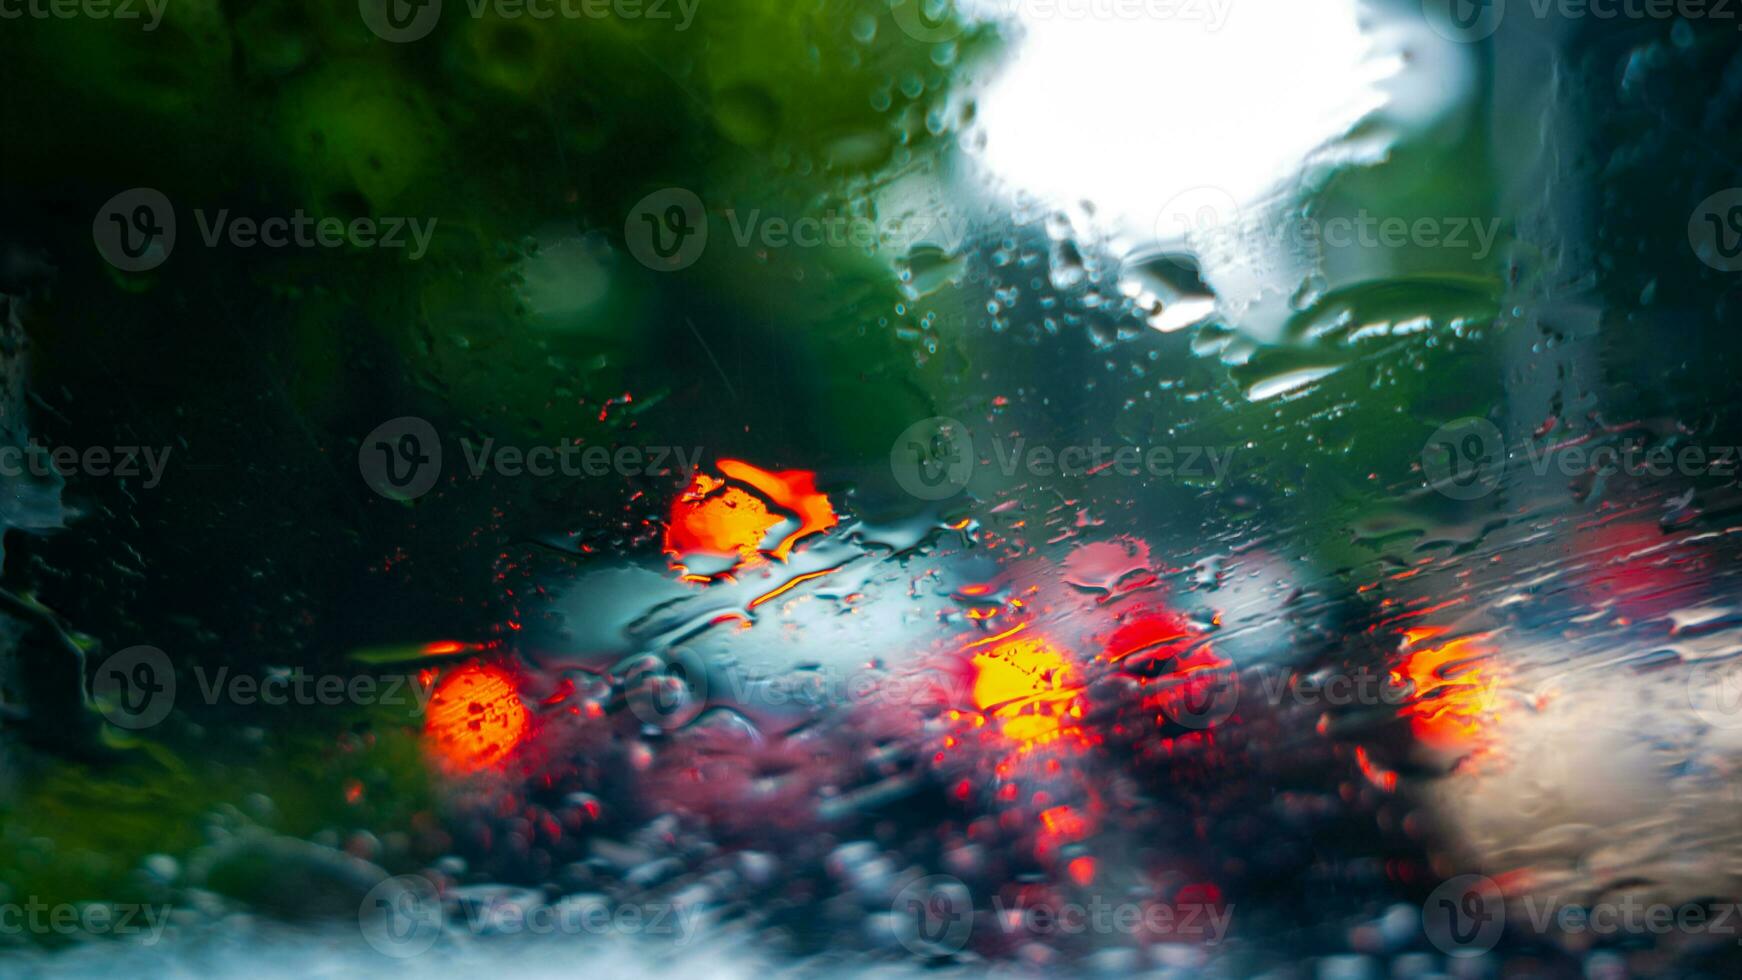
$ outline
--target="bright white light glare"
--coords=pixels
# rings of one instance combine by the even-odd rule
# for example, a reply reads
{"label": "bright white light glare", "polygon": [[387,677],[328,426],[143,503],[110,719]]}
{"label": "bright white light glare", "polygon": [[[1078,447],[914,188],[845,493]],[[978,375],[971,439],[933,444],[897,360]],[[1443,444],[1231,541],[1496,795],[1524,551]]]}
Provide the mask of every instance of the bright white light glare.
{"label": "bright white light glare", "polygon": [[1203,186],[1219,188],[1241,204],[1254,200],[1294,173],[1309,154],[1385,102],[1375,84],[1398,66],[1371,56],[1371,45],[1357,24],[1357,0],[1194,0],[1170,4],[1160,0],[988,0],[997,9],[1014,11],[1026,30],[1020,46],[980,103],[986,165],[1015,188],[1061,205],[1090,200],[1116,230],[1141,238],[1154,234],[1159,212],[1179,193]]}

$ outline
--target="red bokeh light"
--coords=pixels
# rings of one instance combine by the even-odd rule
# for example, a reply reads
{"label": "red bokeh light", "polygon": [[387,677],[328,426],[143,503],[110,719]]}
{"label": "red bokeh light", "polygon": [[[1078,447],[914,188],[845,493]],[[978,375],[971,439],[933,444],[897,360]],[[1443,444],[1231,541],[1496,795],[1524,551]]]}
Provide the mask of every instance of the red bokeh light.
{"label": "red bokeh light", "polygon": [[474,663],[460,668],[442,678],[429,701],[425,729],[431,748],[445,765],[458,772],[475,772],[501,764],[525,739],[531,730],[531,715],[521,700],[513,674],[501,667]]}

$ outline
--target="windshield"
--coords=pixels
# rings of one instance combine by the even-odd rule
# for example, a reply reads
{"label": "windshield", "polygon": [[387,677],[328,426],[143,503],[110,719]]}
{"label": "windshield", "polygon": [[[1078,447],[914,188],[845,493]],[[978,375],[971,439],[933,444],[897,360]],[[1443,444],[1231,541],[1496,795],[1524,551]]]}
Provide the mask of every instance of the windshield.
{"label": "windshield", "polygon": [[365,0],[354,6],[267,0],[0,1],[0,112],[7,134],[0,247],[0,974],[30,976],[768,975],[1721,976],[1738,969],[1742,856],[1733,839],[1742,763],[1737,416],[1731,397],[1742,252],[1742,69],[1734,19],[1715,4],[1405,0]]}

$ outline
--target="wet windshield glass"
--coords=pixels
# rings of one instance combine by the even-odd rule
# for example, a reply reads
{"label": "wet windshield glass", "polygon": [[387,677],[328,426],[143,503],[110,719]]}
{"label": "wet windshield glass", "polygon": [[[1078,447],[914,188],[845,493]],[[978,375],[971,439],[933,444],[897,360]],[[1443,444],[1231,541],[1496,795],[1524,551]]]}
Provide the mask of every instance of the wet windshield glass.
{"label": "wet windshield glass", "polygon": [[286,976],[825,975],[1728,976],[1738,968],[1742,855],[1732,839],[1742,759],[1735,325],[1742,271],[1742,48],[1718,5],[1410,0],[475,0],[0,3],[6,157],[0,242],[0,974]]}

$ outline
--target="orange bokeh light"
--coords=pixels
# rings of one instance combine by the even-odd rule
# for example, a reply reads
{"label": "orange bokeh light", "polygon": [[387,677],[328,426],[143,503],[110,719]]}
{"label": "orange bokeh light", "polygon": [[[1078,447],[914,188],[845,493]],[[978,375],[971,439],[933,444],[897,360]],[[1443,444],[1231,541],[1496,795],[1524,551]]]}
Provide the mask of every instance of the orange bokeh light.
{"label": "orange bokeh light", "polygon": [[1074,730],[1073,720],[1081,711],[1076,702],[1081,689],[1071,662],[1041,635],[1014,635],[973,655],[974,678],[972,692],[976,708],[1000,720],[1002,733],[1026,748],[1051,742]]}
{"label": "orange bokeh light", "polygon": [[731,558],[736,569],[762,561],[766,537],[789,516],[799,525],[766,551],[771,556],[784,560],[798,539],[832,528],[839,522],[826,495],[817,491],[814,473],[800,470],[768,471],[740,461],[723,459],[716,465],[723,478],[697,472],[691,483],[673,502],[664,542],[665,552],[675,558],[696,553]]}
{"label": "orange bokeh light", "polygon": [[674,502],[665,537],[665,550],[672,555],[699,553],[737,556],[741,565],[756,560],[763,538],[780,520],[760,498],[709,474],[696,473],[691,484]]}
{"label": "orange bokeh light", "polygon": [[1398,681],[1408,680],[1415,691],[1408,708],[1413,734],[1434,748],[1479,748],[1498,716],[1499,672],[1490,659],[1496,651],[1484,635],[1458,636],[1437,645],[1414,646],[1439,638],[1449,631],[1444,627],[1421,627],[1406,631],[1403,646],[1408,655],[1392,676]]}
{"label": "orange bokeh light", "polygon": [[718,469],[729,478],[746,484],[765,495],[776,507],[793,515],[801,525],[778,542],[771,552],[776,558],[784,559],[798,539],[832,528],[838,520],[827,497],[816,489],[815,473],[801,470],[766,471],[740,461],[724,459],[718,462]]}
{"label": "orange bokeh light", "polygon": [[452,769],[463,772],[476,772],[500,763],[526,738],[531,726],[530,715],[519,696],[513,675],[500,667],[476,664],[464,666],[441,679],[428,704],[425,731],[434,753]]}

